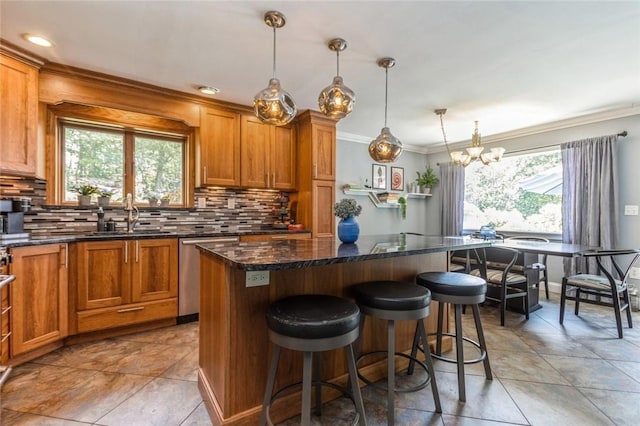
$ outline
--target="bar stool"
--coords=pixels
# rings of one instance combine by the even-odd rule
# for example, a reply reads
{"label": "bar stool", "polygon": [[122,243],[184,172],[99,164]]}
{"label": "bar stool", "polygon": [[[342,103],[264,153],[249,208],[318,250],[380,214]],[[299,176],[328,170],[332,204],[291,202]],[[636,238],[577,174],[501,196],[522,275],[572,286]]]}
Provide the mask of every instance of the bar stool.
{"label": "bar stool", "polygon": [[[351,290],[362,314],[360,321],[360,333],[362,333],[366,315],[376,318],[388,320],[388,344],[387,351],[374,351],[358,356],[358,362],[368,356],[381,353],[387,353],[387,425],[394,425],[394,392],[412,392],[420,390],[430,383],[432,390],[436,411],[442,413],[432,359],[428,351],[425,354],[426,364],[403,353],[395,352],[395,320],[418,320],[417,329],[426,346],[427,339],[423,321],[429,314],[431,297],[428,290],[413,283],[393,281],[375,281],[354,285]],[[420,384],[411,388],[401,389],[395,389],[395,356],[401,356],[419,364],[427,373],[426,379]],[[381,387],[367,379],[358,372],[358,377],[366,383],[375,387]],[[356,348],[356,356],[359,355],[361,339],[357,339]]]}
{"label": "bar stool", "polygon": [[[417,275],[416,280],[417,284],[429,289],[433,300],[437,301],[441,304],[438,312],[436,350],[432,357],[443,361],[457,364],[459,398],[462,402],[466,401],[464,365],[483,361],[486,380],[492,380],[492,376],[478,305],[485,300],[487,284],[484,279],[466,274],[453,272],[426,272]],[[478,343],[463,335],[461,314],[463,305],[471,305],[478,338]],[[455,334],[443,332],[444,302],[453,305],[455,314]],[[456,360],[442,356],[442,336],[454,337],[456,344]],[[464,360],[463,341],[470,343],[476,347],[480,353],[479,357],[469,360]],[[414,358],[418,348],[425,353],[429,352],[427,345],[420,348],[418,339],[414,338],[414,346],[412,352]]]}
{"label": "bar stool", "polygon": [[[360,312],[358,306],[349,299],[327,295],[311,295],[292,296],[273,302],[269,307],[266,314],[270,339],[275,346],[268,377],[259,425],[272,425],[269,414],[270,404],[285,392],[295,387],[299,387],[301,383],[296,383],[282,388],[274,394],[273,390],[281,348],[304,352],[302,391],[302,426],[311,426],[311,395],[312,385],[316,387],[316,413],[320,415],[321,405],[321,386],[328,386],[343,392],[353,401],[357,412],[355,420],[366,426],[366,417],[357,377],[355,358],[351,344],[358,338],[359,332]],[[312,363],[315,353],[336,349],[344,346],[350,381],[350,390],[319,380],[312,380]]]}

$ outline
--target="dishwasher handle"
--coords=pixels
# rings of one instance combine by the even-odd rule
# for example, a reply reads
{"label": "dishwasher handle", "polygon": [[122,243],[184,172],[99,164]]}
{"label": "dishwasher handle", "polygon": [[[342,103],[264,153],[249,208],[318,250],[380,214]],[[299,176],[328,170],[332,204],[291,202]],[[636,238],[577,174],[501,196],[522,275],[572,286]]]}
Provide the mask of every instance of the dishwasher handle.
{"label": "dishwasher handle", "polygon": [[240,241],[238,237],[220,237],[222,238],[200,239],[187,239],[181,240],[181,245],[191,245],[211,243],[217,243],[236,242]]}

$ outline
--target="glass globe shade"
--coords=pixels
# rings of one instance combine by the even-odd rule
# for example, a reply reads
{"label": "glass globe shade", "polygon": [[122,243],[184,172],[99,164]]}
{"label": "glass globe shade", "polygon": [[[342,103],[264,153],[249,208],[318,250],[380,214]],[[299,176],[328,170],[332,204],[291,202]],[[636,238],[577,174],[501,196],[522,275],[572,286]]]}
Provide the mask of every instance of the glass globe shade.
{"label": "glass globe shade", "polygon": [[293,99],[289,93],[281,89],[280,83],[277,78],[270,79],[268,87],[257,94],[254,99],[254,108],[256,116],[263,122],[274,125],[285,125],[292,121],[295,117],[297,112],[297,108]]}
{"label": "glass globe shade", "polygon": [[396,137],[392,135],[388,127],[384,127],[378,137],[370,143],[368,150],[371,157],[374,161],[382,163],[387,163],[394,162],[399,157],[402,152],[402,144]]}
{"label": "glass globe shade", "polygon": [[318,101],[320,111],[327,116],[334,119],[339,119],[343,118],[351,112],[355,103],[355,95],[353,91],[343,84],[343,78],[337,75],[333,80],[332,84],[323,89],[319,96]]}

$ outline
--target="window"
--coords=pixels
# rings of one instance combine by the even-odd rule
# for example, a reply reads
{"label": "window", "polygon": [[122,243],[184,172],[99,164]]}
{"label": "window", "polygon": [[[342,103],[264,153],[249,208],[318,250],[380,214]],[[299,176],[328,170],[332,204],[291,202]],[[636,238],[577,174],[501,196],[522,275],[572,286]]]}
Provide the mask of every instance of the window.
{"label": "window", "polygon": [[63,202],[75,202],[77,195],[76,188],[83,185],[97,186],[98,194],[105,193],[111,194],[111,204],[120,205],[127,193],[131,193],[137,203],[152,199],[169,198],[172,205],[185,205],[185,155],[186,137],[167,134],[109,127],[64,120],[61,123],[61,148],[64,167],[62,174]]}
{"label": "window", "polygon": [[478,160],[466,167],[465,177],[464,230],[477,230],[483,225],[493,224],[497,230],[505,232],[526,232],[560,234],[562,230],[561,204],[562,198],[562,167],[560,149],[504,157],[500,162],[485,166]]}

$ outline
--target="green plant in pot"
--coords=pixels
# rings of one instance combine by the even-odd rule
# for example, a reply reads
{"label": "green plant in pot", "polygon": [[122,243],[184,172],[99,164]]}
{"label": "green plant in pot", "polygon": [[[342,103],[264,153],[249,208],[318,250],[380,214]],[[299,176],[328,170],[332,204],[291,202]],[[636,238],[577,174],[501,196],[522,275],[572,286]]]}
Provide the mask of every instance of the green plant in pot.
{"label": "green plant in pot", "polygon": [[163,207],[167,207],[170,205],[171,197],[172,194],[170,193],[164,193],[160,198],[160,206]]}
{"label": "green plant in pot", "polygon": [[98,206],[103,207],[107,207],[109,206],[111,201],[111,197],[113,196],[113,191],[112,191],[108,189],[105,189],[98,191]]}
{"label": "green plant in pot", "polygon": [[401,196],[400,198],[399,196],[398,202],[400,210],[401,217],[403,220],[406,219],[407,203],[407,201],[405,197]]}
{"label": "green plant in pot", "polygon": [[148,193],[145,198],[148,202],[150,207],[156,207],[158,204],[159,197],[157,194],[153,193]]}
{"label": "green plant in pot", "polygon": [[427,165],[425,172],[421,173],[422,172],[416,172],[417,176],[416,183],[420,187],[422,193],[430,193],[432,188],[436,186],[439,182],[439,179],[430,165]]}
{"label": "green plant in pot", "polygon": [[75,188],[75,191],[78,195],[78,205],[83,206],[87,206],[91,204],[91,199],[92,195],[98,193],[99,189],[95,186],[90,184],[84,184]]}

